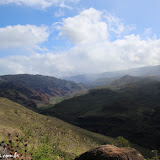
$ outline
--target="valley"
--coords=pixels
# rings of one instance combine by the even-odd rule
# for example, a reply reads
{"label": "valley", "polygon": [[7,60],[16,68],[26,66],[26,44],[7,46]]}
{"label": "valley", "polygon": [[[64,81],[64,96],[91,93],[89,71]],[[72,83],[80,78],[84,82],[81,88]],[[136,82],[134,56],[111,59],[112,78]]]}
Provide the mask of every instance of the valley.
{"label": "valley", "polygon": [[[149,157],[152,155],[150,150],[155,149],[160,149],[159,143],[160,139],[159,123],[160,121],[160,80],[159,75],[155,76],[141,77],[126,75],[119,78],[112,78],[103,85],[96,84],[90,85],[68,81],[40,75],[25,75],[11,75],[1,76],[0,81],[0,116],[1,140],[8,141],[7,134],[11,132],[12,136],[16,133],[22,136],[26,134],[26,129],[31,132],[27,140],[29,149],[36,153],[36,150],[46,144],[41,141],[47,134],[48,139],[47,146],[54,155],[59,155],[62,153],[64,160],[67,156],[71,159],[93,147],[103,144],[110,144],[114,143],[116,137],[121,136],[127,139],[131,142],[131,146],[139,150],[145,157]],[[52,150],[55,150],[50,146],[56,146],[56,153]]]}
{"label": "valley", "polygon": [[160,83],[158,77],[145,77],[141,78],[137,77],[125,76],[118,80],[112,81],[109,85],[98,87],[92,89],[87,93],[61,102],[43,111],[42,113],[54,116],[73,124],[91,131],[99,133],[116,137],[120,135],[130,140],[130,141],[151,149],[157,148],[158,150],[159,146],[160,134],[159,129],[160,109],[159,111],[160,101],[159,97],[160,95]]}

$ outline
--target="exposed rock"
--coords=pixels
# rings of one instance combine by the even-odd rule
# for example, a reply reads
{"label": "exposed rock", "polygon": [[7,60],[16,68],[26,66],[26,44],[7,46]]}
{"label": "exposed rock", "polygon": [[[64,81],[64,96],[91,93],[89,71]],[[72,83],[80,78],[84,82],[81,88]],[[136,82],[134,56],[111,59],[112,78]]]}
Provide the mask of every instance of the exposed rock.
{"label": "exposed rock", "polygon": [[141,153],[139,153],[136,149],[124,147],[125,148],[119,148],[115,146],[111,145],[104,145],[100,146],[94,149],[92,149],[88,151],[76,158],[74,159],[77,160],[144,160],[144,158]]}

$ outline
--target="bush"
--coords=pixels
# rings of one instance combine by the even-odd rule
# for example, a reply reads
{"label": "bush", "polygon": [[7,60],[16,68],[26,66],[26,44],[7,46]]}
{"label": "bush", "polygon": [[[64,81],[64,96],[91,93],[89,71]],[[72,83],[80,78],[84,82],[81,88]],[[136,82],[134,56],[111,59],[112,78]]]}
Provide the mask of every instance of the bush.
{"label": "bush", "polygon": [[52,160],[51,155],[52,157],[52,151],[50,146],[46,144],[45,146],[43,143],[43,145],[37,148],[33,154],[33,159],[36,160],[45,160],[43,159],[48,160]]}
{"label": "bush", "polygon": [[118,147],[130,147],[130,144],[128,140],[121,136],[118,136],[112,144]]}
{"label": "bush", "polygon": [[152,150],[152,152],[153,152],[155,156],[150,159],[149,158],[147,159],[144,160],[160,160],[160,156],[158,155],[158,151],[156,150]]}

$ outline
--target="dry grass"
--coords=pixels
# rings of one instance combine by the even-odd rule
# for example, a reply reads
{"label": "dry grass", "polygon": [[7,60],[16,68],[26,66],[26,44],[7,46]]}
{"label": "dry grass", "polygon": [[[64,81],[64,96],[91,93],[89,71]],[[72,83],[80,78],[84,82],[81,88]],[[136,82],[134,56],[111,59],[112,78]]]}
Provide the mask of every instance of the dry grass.
{"label": "dry grass", "polygon": [[104,136],[84,130],[69,124],[58,119],[57,118],[44,116],[27,109],[24,107],[7,99],[3,98],[0,98],[0,140],[6,140],[7,138],[7,134],[9,133],[13,134],[17,133],[21,135],[27,134],[26,133],[26,132],[30,131],[30,135],[28,138],[28,145],[32,148],[36,148],[40,145],[42,144],[42,139],[45,135],[49,136],[49,143],[52,145],[65,152],[74,154],[78,155],[88,150],[89,149],[101,144],[112,143],[113,139],[109,137]]}

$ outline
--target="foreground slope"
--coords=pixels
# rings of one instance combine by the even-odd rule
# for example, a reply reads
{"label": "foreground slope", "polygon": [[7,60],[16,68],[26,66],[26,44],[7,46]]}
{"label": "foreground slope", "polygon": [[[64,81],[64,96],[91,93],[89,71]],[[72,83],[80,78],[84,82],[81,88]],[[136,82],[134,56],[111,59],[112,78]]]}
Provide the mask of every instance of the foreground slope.
{"label": "foreground slope", "polygon": [[[160,138],[160,89],[160,82],[149,78],[140,80],[134,79],[135,83],[129,83],[123,84],[121,80],[115,82],[116,86],[111,85],[110,88],[92,89],[88,94],[79,96],[68,100],[66,100],[45,111],[46,114],[54,115],[66,121],[92,131],[100,133],[106,135],[118,136],[119,135],[123,136],[133,142],[144,146],[149,148],[156,149],[160,148],[159,144]],[[129,81],[130,77],[126,76]]]}
{"label": "foreground slope", "polygon": [[15,133],[24,134],[24,132],[29,130],[31,134],[29,135],[31,135],[28,141],[28,145],[33,148],[40,146],[44,137],[44,136],[49,135],[50,139],[51,146],[55,146],[59,149],[65,152],[75,154],[80,154],[86,151],[91,148],[96,146],[100,144],[105,144],[110,143],[114,140],[112,138],[104,136],[81,129],[77,127],[71,125],[56,118],[44,116],[36,113],[22,106],[7,99],[3,98],[0,97],[0,141],[5,140],[7,139],[8,135],[8,133],[15,134]]}

